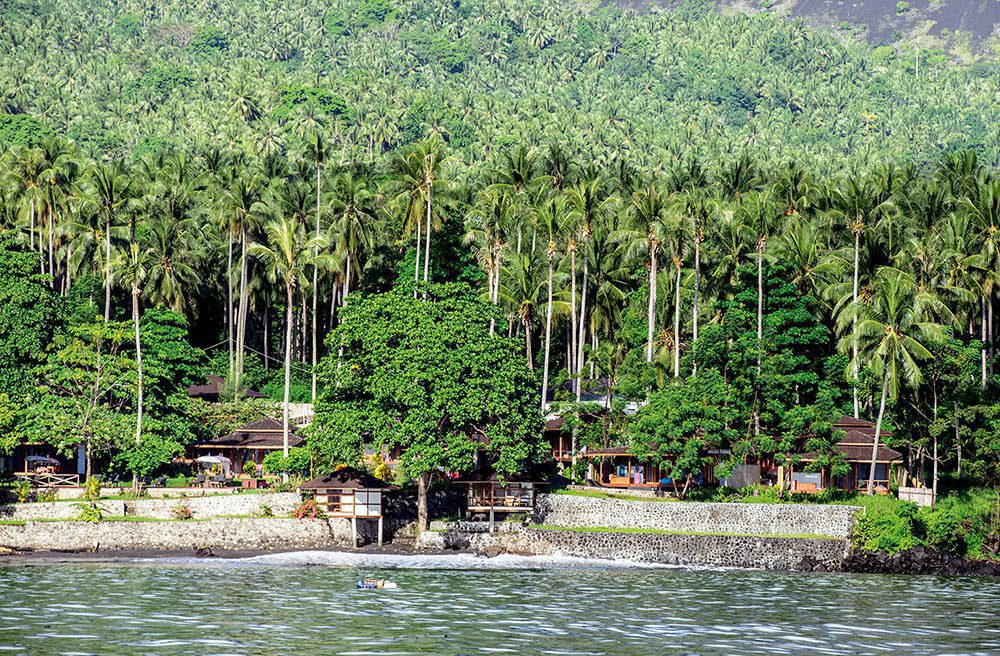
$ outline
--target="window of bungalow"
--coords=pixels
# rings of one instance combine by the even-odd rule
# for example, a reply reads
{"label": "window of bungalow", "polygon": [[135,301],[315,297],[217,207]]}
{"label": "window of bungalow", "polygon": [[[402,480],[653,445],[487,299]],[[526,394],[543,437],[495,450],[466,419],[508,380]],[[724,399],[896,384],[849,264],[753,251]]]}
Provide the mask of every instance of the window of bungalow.
{"label": "window of bungalow", "polygon": [[[869,477],[870,470],[870,463],[856,463],[858,485],[866,484]],[[888,463],[876,463],[874,480],[877,482],[889,482]]]}

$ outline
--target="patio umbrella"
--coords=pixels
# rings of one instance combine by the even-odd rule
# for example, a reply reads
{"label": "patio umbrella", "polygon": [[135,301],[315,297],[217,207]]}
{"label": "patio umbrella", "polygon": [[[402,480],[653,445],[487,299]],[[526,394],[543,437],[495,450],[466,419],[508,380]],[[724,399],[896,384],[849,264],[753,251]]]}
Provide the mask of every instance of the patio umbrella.
{"label": "patio umbrella", "polygon": [[58,460],[47,456],[31,455],[26,458],[27,462],[35,465],[52,466],[57,466],[61,464]]}
{"label": "patio umbrella", "polygon": [[231,470],[231,460],[224,456],[218,456],[206,455],[198,458],[194,461],[206,465],[220,465],[223,470],[224,475],[228,476]]}

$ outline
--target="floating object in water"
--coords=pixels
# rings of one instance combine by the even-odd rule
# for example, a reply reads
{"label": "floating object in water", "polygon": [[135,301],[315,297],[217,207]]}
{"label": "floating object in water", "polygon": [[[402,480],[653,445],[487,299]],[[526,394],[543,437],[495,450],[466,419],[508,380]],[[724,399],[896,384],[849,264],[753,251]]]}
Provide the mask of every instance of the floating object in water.
{"label": "floating object in water", "polygon": [[398,587],[396,583],[388,580],[366,577],[362,580],[357,581],[356,586],[359,589],[394,589]]}

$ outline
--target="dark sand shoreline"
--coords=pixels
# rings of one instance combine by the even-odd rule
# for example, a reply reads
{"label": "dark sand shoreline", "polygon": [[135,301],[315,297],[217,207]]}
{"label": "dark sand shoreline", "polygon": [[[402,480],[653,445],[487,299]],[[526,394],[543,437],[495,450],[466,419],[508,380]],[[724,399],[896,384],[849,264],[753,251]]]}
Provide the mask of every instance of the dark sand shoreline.
{"label": "dark sand shoreline", "polygon": [[108,551],[55,551],[43,550],[23,551],[0,554],[0,565],[77,563],[84,562],[120,562],[142,560],[197,558],[209,561],[215,559],[230,560],[251,558],[272,555],[310,552],[405,556],[416,555],[424,556],[470,554],[477,553],[469,550],[416,550],[410,546],[387,544],[380,547],[376,545],[367,545],[354,549],[347,547],[333,547],[322,549],[239,550],[212,550],[208,553],[196,550],[153,550],[147,549]]}

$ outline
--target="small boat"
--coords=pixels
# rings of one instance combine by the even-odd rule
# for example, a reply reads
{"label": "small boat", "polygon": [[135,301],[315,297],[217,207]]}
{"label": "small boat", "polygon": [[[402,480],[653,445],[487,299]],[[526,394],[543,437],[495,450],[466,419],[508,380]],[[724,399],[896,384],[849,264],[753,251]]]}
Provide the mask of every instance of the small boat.
{"label": "small boat", "polygon": [[365,577],[365,578],[356,582],[357,589],[395,589],[398,587],[396,583],[388,580]]}

